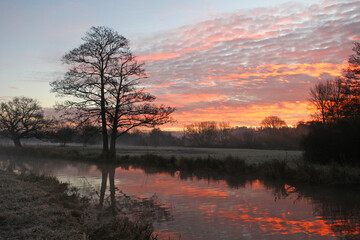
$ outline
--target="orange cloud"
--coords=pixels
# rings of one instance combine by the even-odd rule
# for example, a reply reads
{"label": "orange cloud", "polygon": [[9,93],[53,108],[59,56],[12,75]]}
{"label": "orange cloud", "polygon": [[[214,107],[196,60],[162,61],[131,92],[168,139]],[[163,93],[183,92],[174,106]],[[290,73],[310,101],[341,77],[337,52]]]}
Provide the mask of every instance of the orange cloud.
{"label": "orange cloud", "polygon": [[162,95],[157,97],[157,102],[162,103],[172,104],[176,106],[182,106],[193,103],[204,102],[218,101],[224,99],[228,97],[228,95],[224,94],[216,94],[200,93],[198,94],[168,94]]}
{"label": "orange cloud", "polygon": [[[314,77],[319,77],[325,73],[329,74],[333,76],[341,76],[341,71],[343,64],[323,63],[300,63],[296,64],[272,64],[260,65],[256,67],[252,68],[245,68],[239,67],[237,68],[240,72],[245,70],[247,72],[236,73],[232,73],[225,75],[203,77],[210,80],[218,79],[221,81],[233,81],[239,79],[247,79],[252,77],[256,77],[262,79],[269,77],[283,76],[290,75],[305,74]],[[209,72],[210,75],[213,72]]]}
{"label": "orange cloud", "polygon": [[174,113],[174,117],[178,123],[165,125],[162,129],[166,130],[182,130],[185,124],[193,122],[209,121],[228,122],[233,126],[252,126],[254,127],[259,126],[260,122],[266,117],[273,115],[279,116],[280,118],[285,120],[287,124],[294,125],[301,120],[310,120],[310,110],[306,101],[302,102],[298,101],[299,102],[281,102],[274,104],[264,104],[258,105],[252,104],[248,106],[230,106],[222,105],[215,107],[204,107],[191,109],[187,111],[185,110],[180,110]]}
{"label": "orange cloud", "polygon": [[138,61],[148,61],[161,60],[165,60],[177,58],[183,56],[179,53],[160,53],[158,54],[154,54],[141,56],[137,57]]}

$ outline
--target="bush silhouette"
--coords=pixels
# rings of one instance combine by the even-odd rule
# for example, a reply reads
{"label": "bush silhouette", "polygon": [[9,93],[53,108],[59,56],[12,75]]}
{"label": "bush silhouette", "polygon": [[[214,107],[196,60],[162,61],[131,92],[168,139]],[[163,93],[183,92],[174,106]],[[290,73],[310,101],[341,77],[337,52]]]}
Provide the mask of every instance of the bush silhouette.
{"label": "bush silhouette", "polygon": [[334,123],[322,124],[318,123],[312,125],[310,133],[303,139],[302,146],[305,151],[305,159],[311,162],[324,164],[333,162],[343,164],[359,165],[360,161],[360,119],[352,119],[350,120],[342,120]]}

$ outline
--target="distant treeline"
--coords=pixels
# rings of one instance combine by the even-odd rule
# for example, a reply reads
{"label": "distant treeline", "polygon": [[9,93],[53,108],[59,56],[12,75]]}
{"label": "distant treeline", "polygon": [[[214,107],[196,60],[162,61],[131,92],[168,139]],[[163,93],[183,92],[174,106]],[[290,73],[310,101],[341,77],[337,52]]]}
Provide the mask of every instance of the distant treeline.
{"label": "distant treeline", "polygon": [[300,149],[300,143],[302,138],[308,131],[308,126],[304,123],[299,123],[296,127],[280,126],[263,126],[259,128],[237,127],[229,127],[228,124],[212,122],[201,122],[192,124],[185,127],[182,139],[182,146],[206,147],[244,148],[269,149],[286,149],[290,150]]}
{"label": "distant treeline", "polygon": [[[185,126],[183,132],[175,132],[163,131],[159,128],[155,128],[149,131],[134,130],[120,136],[117,144],[121,145],[148,146],[174,146],[224,148],[244,148],[267,149],[275,149],[298,150],[302,139],[309,131],[309,123],[299,122],[296,127],[292,127],[284,126],[251,128],[247,127],[230,127],[229,124],[213,122],[200,122]],[[98,126],[84,125],[78,126],[61,124],[49,126],[48,128],[38,132],[31,137],[34,139],[40,139],[45,142],[58,143],[63,146],[72,143],[77,143],[85,146],[90,145],[101,144],[102,136]]]}
{"label": "distant treeline", "polygon": [[227,124],[214,122],[200,122],[185,126],[183,132],[171,133],[156,128],[149,132],[133,131],[135,132],[128,133],[120,137],[119,144],[137,145],[146,146],[176,146],[197,147],[242,148],[269,149],[299,150],[301,141],[309,131],[309,124],[301,122],[295,127],[291,127],[283,126],[279,128],[263,127],[259,128],[237,127],[231,127]]}

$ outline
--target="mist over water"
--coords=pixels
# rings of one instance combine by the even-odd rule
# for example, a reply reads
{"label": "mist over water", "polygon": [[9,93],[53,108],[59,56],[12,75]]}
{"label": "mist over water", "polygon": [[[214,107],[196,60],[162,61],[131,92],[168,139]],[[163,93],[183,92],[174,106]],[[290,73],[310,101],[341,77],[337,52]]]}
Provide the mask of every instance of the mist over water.
{"label": "mist over water", "polygon": [[[360,194],[358,190],[312,187],[296,187],[277,182],[253,180],[248,180],[243,178],[221,179],[214,176],[200,179],[194,176],[179,172],[160,172],[153,168],[136,168],[131,166],[109,165],[99,165],[61,160],[26,158],[16,158],[0,156],[0,166],[18,171],[30,170],[35,173],[56,176],[60,181],[67,182],[79,189],[81,194],[91,197],[95,204],[99,204],[105,174],[109,174],[110,178],[107,182],[103,203],[107,208],[115,204],[119,209],[118,213],[136,221],[140,218],[153,224],[155,232],[159,234],[159,239],[197,239],[350,239],[357,239],[360,235]],[[111,180],[115,186],[111,188]]]}

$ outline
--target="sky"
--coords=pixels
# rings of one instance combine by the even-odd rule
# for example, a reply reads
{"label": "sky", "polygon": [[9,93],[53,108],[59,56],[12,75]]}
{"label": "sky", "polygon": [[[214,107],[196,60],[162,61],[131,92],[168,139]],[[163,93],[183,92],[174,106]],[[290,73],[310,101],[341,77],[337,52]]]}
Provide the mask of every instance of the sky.
{"label": "sky", "polygon": [[165,129],[182,129],[185,124],[202,121],[216,121],[227,122],[234,126],[256,126],[267,116],[276,115],[293,125],[300,120],[310,120],[310,114],[308,106],[309,90],[316,82],[340,76],[346,60],[351,53],[353,41],[360,41],[360,0],[330,0],[320,1],[254,0],[250,1],[234,0],[134,0],[110,1],[52,0],[12,1],[0,0],[0,100],[6,101],[15,96],[26,96],[38,99],[44,108],[51,108],[55,102],[64,100],[50,92],[49,83],[62,77],[68,67],[61,62],[61,58],[64,54],[82,43],[81,37],[92,26],[105,26],[110,27],[129,39],[131,47],[138,60],[145,62],[145,69],[149,76],[143,83],[144,87],[158,98],[155,103],[169,105],[177,109],[173,116],[177,122],[165,126]]}

